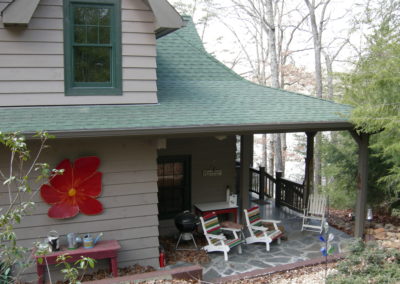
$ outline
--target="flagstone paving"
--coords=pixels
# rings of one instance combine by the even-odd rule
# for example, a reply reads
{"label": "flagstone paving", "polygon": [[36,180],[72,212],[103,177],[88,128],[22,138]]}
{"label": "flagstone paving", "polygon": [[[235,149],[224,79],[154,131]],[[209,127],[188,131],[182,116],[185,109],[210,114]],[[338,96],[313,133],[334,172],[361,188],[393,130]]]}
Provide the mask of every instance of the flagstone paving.
{"label": "flagstone paving", "polygon": [[[323,244],[319,239],[319,233],[307,231],[301,231],[301,227],[302,219],[298,216],[283,210],[277,210],[273,208],[269,210],[265,210],[265,206],[261,206],[261,211],[265,219],[274,219],[281,220],[284,227],[287,240],[282,241],[280,245],[275,242],[272,243],[269,252],[266,251],[265,244],[246,244],[242,245],[242,254],[238,254],[237,249],[233,249],[229,254],[229,261],[224,261],[222,253],[215,252],[210,254],[211,262],[204,266],[203,275],[205,281],[220,277],[228,276],[251,271],[257,269],[281,265],[309,259],[322,256],[320,250]],[[332,242],[336,252],[343,252],[347,246],[352,237],[343,232],[339,231],[334,228],[330,227],[329,232],[335,236]]]}
{"label": "flagstone paving", "polygon": [[[260,211],[264,219],[274,219],[281,220],[284,227],[287,240],[283,240],[280,245],[276,242],[272,242],[269,253],[266,250],[265,244],[242,244],[242,254],[239,254],[236,248],[229,252],[229,261],[224,261],[223,253],[219,252],[208,253],[211,260],[209,264],[203,265],[203,277],[206,282],[215,278],[223,277],[251,271],[262,268],[266,268],[305,260],[321,256],[320,250],[323,244],[319,239],[319,232],[301,231],[301,226],[302,220],[298,214],[284,209],[276,209],[272,204],[260,205]],[[329,232],[335,236],[332,242],[335,253],[344,251],[352,237],[334,228],[330,227]],[[178,263],[170,267],[186,265],[185,263]]]}

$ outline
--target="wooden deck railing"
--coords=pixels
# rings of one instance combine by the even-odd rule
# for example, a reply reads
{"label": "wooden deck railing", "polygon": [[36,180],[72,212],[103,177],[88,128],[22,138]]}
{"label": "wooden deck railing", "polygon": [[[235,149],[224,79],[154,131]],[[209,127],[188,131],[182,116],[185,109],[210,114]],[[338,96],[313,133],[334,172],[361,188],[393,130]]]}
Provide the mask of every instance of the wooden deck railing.
{"label": "wooden deck railing", "polygon": [[249,190],[254,193],[258,194],[260,199],[269,198],[275,198],[276,206],[286,206],[291,209],[296,211],[301,212],[305,206],[304,202],[304,198],[305,186],[301,184],[282,178],[282,174],[278,172],[276,174],[276,178],[265,172],[265,168],[262,167],[258,170],[250,167],[250,181]]}
{"label": "wooden deck railing", "polygon": [[288,180],[282,178],[280,173],[276,173],[276,182],[277,180],[276,189],[276,204],[279,206],[286,206],[291,209],[300,212],[302,212],[304,208],[304,199],[305,185],[301,184]]}
{"label": "wooden deck railing", "polygon": [[273,198],[274,196],[275,189],[276,185],[276,181],[274,177],[269,174],[265,172],[265,168],[261,167],[260,168],[259,170],[252,168],[250,168],[250,191],[255,193],[259,195],[260,199],[264,197],[269,198]]}

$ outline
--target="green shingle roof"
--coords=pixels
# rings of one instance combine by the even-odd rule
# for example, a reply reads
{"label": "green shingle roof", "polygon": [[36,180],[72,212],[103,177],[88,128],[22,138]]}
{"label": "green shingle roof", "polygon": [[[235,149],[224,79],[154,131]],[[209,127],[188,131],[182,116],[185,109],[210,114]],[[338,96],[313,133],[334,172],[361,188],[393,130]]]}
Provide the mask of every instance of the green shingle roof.
{"label": "green shingle roof", "polygon": [[153,105],[96,105],[74,106],[0,107],[0,131],[19,131],[30,133],[40,130],[62,133],[106,133],[111,134],[116,131],[134,134],[155,133],[172,133],[226,131],[285,130],[305,129],[309,127],[323,129],[348,128],[352,125],[345,118],[351,107],[303,95],[257,85],[243,79],[216,60],[206,52],[192,23],[190,21],[186,27],[157,40],[157,67],[159,104]]}

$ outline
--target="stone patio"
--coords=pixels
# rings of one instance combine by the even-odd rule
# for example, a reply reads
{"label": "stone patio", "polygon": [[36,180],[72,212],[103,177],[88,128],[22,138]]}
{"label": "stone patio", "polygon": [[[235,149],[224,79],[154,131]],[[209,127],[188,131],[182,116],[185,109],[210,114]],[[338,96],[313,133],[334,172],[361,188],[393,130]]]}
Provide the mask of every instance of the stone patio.
{"label": "stone patio", "polygon": [[[302,220],[298,214],[285,208],[275,208],[273,199],[269,204],[263,204],[259,205],[263,218],[281,220],[284,227],[287,240],[283,241],[278,245],[276,241],[271,244],[271,248],[269,252],[266,251],[265,244],[242,244],[242,254],[238,254],[237,248],[234,248],[229,254],[229,261],[224,261],[223,253],[219,252],[209,253],[211,260],[207,265],[203,265],[203,279],[206,281],[221,277],[229,276],[262,268],[266,268],[310,259],[322,256],[320,250],[322,243],[319,239],[319,233],[307,231],[301,231],[301,224]],[[329,232],[334,234],[333,244],[335,248],[335,253],[343,252],[352,237],[331,227]],[[178,263],[169,267],[172,268],[188,265],[184,263]]]}

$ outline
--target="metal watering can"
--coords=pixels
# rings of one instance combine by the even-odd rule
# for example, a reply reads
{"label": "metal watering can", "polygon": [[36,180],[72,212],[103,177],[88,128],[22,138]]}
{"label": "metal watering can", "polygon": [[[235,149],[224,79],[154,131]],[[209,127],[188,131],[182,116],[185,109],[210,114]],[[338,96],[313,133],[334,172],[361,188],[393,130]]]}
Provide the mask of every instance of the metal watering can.
{"label": "metal watering can", "polygon": [[68,233],[67,235],[68,249],[73,250],[73,249],[77,249],[80,243],[82,243],[82,239],[75,233]]}
{"label": "metal watering can", "polygon": [[83,239],[83,246],[85,249],[89,249],[94,247],[94,246],[99,240],[103,235],[103,233],[99,233],[95,239],[93,239],[93,238],[90,234],[86,234]]}

